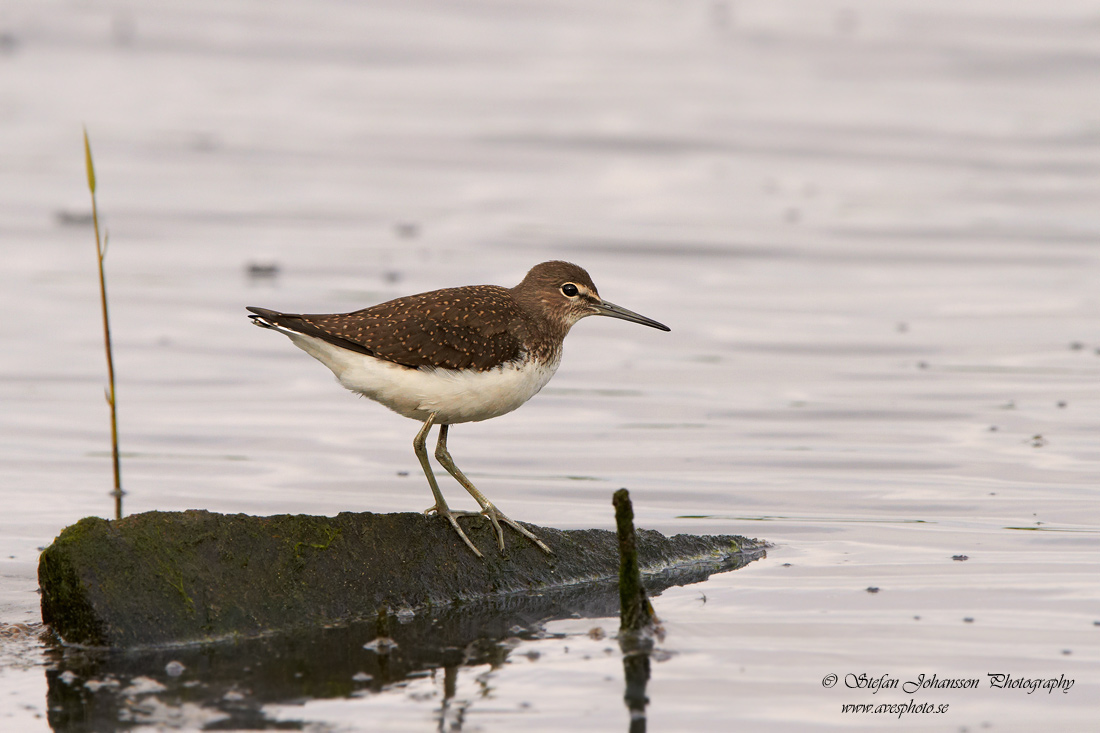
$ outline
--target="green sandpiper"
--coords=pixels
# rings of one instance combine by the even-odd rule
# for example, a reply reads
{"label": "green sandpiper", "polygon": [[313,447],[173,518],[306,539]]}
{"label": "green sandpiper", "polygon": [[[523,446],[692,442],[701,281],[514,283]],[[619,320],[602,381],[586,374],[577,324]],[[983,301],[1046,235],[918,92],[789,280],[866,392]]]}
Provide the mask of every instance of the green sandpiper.
{"label": "green sandpiper", "polygon": [[[458,516],[482,514],[492,522],[500,550],[504,549],[503,521],[549,554],[551,550],[531,532],[499,511],[455,465],[446,447],[449,425],[490,419],[515,410],[543,388],[559,367],[564,339],[575,322],[592,315],[608,316],[668,331],[668,326],[601,299],[587,271],[571,262],[551,261],[535,265],[515,288],[483,285],[448,288],[400,298],[353,312],[338,314],[290,314],[248,306],[254,324],[284,333],[292,342],[328,367],[343,386],[423,424],[412,443],[436,501],[426,512],[444,516],[475,555],[483,556],[458,524]],[[470,493],[481,507],[480,513],[450,510],[432,471],[425,446],[432,425],[440,425],[435,455],[440,464]]]}

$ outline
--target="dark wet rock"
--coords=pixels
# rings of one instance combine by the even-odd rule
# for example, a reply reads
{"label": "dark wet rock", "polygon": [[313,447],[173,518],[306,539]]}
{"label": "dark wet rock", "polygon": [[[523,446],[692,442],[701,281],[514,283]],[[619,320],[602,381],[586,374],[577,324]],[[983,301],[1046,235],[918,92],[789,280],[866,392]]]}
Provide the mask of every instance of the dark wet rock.
{"label": "dark wet rock", "polygon": [[[506,553],[499,552],[487,521],[463,520],[467,533],[486,555],[482,561],[472,554],[443,519],[416,514],[343,513],[335,517],[288,515],[261,517],[190,511],[181,513],[151,512],[113,521],[91,517],[65,529],[41,555],[39,570],[43,618],[67,643],[121,648],[251,637],[273,631],[341,624],[377,617],[379,611],[428,613],[483,601],[509,608],[523,604],[525,596],[553,596],[553,592],[606,583],[614,590],[619,564],[616,534],[606,530],[563,530],[527,525],[555,551],[551,557],[509,530]],[[638,559],[650,590],[704,579],[710,573],[739,566],[761,554],[761,544],[738,536],[664,536],[654,531],[638,530]]]}
{"label": "dark wet rock", "polygon": [[[537,591],[491,595],[461,604],[424,608],[413,614],[390,613],[346,624],[305,627],[264,635],[226,639],[218,643],[133,649],[124,651],[49,645],[46,671],[48,720],[54,731],[115,731],[121,719],[153,726],[169,719],[175,729],[264,729],[306,727],[283,716],[272,720],[268,706],[274,704],[298,705],[307,699],[355,697],[380,693],[428,675],[445,679],[440,710],[445,710],[460,678],[482,679],[487,664],[497,669],[518,652],[529,665],[533,648],[524,642],[567,637],[566,633],[548,630],[547,625],[558,619],[607,619],[619,613],[619,590],[613,578]],[[652,597],[668,586],[704,580],[716,567],[709,563],[696,563],[645,578],[646,589]],[[733,569],[757,557],[758,553],[741,553],[717,569]],[[590,634],[593,639],[604,638],[605,632],[597,626]]]}

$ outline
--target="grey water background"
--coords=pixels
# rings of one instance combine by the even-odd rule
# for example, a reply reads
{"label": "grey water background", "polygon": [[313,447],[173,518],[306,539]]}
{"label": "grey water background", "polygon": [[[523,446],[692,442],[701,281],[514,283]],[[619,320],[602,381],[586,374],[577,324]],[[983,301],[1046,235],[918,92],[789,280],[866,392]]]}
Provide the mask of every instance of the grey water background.
{"label": "grey water background", "polygon": [[[244,318],[245,304],[308,312],[347,311],[403,294],[467,283],[515,284],[533,263],[559,257],[585,266],[606,298],[672,326],[668,335],[604,318],[581,322],[569,336],[562,368],[544,391],[513,415],[453,430],[449,446],[459,465],[510,516],[565,528],[612,527],[611,492],[630,488],[639,525],[669,533],[740,533],[773,542],[766,559],[655,599],[666,629],[648,686],[650,730],[1035,730],[1092,730],[1100,708],[1100,94],[1100,3],[1083,1],[803,0],[549,2],[72,2],[9,0],[0,8],[0,483],[0,728],[45,731],[48,652],[37,639],[37,552],[79,517],[111,514],[105,374],[80,130],[87,124],[96,157],[116,352],[126,512],[194,509],[261,514],[423,510],[431,501],[410,446],[417,425],[343,391],[320,364]],[[626,728],[621,660],[609,618],[554,621],[543,638],[514,639],[502,664],[473,664],[450,683],[428,674],[370,694],[267,702],[263,717],[316,730],[601,730]],[[217,725],[216,710],[165,703],[153,684],[133,689],[125,722],[152,729]],[[850,689],[859,676],[979,678],[979,690]],[[989,688],[992,674],[1076,681],[1066,693]],[[842,714],[843,703],[907,703],[947,704],[944,713]],[[277,265],[276,277],[250,277],[251,266]],[[443,492],[465,508],[459,487],[446,482]]]}

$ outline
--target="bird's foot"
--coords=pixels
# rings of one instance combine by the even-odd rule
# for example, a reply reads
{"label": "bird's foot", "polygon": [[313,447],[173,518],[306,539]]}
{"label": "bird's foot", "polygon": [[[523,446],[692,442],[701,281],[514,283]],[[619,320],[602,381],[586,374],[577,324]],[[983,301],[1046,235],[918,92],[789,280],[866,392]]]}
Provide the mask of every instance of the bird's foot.
{"label": "bird's foot", "polygon": [[445,506],[442,510],[437,506],[433,505],[422,512],[423,514],[428,515],[437,514],[442,516],[451,515],[456,517],[473,516],[483,516],[482,512],[469,511],[463,510],[451,510]]}
{"label": "bird's foot", "polygon": [[461,516],[469,516],[479,514],[475,512],[461,511],[452,511],[445,504],[441,507],[436,505],[426,509],[423,513],[427,515],[434,514],[446,517],[451,525],[465,543],[478,558],[483,558],[483,555],[467,536],[458,523],[456,517]]}
{"label": "bird's foot", "polygon": [[500,522],[504,522],[518,532],[529,539],[547,554],[553,554],[549,547],[531,532],[499,511],[491,502],[487,502],[480,513],[487,517],[491,522],[497,535],[499,550],[504,551],[504,537]]}

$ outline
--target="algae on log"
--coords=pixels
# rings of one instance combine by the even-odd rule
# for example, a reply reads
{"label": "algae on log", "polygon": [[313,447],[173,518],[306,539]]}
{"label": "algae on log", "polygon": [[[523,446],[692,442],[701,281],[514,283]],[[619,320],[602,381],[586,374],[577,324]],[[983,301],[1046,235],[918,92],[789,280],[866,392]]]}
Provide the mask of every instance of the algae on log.
{"label": "algae on log", "polygon": [[[619,564],[616,533],[605,530],[562,530],[528,525],[555,553],[550,557],[522,537],[509,533],[507,551],[499,553],[488,521],[468,522],[467,533],[487,553],[484,559],[475,558],[443,519],[418,514],[343,513],[335,517],[284,515],[265,517],[191,511],[142,513],[113,521],[89,517],[65,529],[41,555],[39,570],[43,618],[66,642],[91,646],[128,647],[210,640],[375,617],[380,609],[417,609],[465,602],[501,594],[546,590],[571,584],[615,579]],[[684,564],[703,566],[705,574],[737,566],[762,554],[761,544],[738,536],[665,536],[641,529],[638,533],[639,563],[645,573],[660,573]]]}

